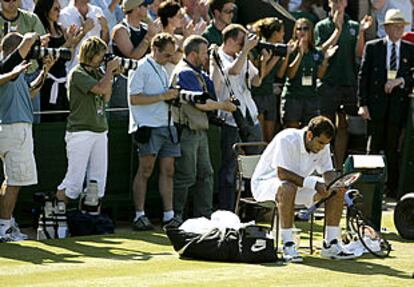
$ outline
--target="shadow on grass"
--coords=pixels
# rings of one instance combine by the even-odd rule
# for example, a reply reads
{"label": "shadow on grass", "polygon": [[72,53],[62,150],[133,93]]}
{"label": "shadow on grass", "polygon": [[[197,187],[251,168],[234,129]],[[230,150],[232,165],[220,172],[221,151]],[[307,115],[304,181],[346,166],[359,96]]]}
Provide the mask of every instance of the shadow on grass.
{"label": "shadow on grass", "polygon": [[[344,260],[340,261],[338,260],[334,261],[316,257],[306,257],[304,261],[304,265],[313,266],[311,267],[326,269],[338,272],[355,274],[364,275],[384,275],[403,279],[407,279],[412,280],[411,276],[404,272],[393,268],[385,264],[381,264],[369,262],[363,261],[365,262],[354,260]],[[387,260],[392,260],[392,257]]]}
{"label": "shadow on grass", "polygon": [[139,233],[130,233],[110,235],[75,237],[64,239],[54,239],[42,241],[40,246],[36,243],[37,246],[29,246],[29,241],[22,244],[10,244],[6,243],[0,245],[0,255],[5,258],[37,264],[58,263],[85,263],[85,258],[97,258],[115,260],[131,260],[146,261],[150,260],[155,256],[169,256],[174,254],[171,252],[152,252],[153,247],[149,246],[143,246],[137,242],[132,248],[130,244],[124,244],[128,240],[140,240],[154,244],[160,244],[165,245],[169,244],[168,239],[157,232],[143,232]]}
{"label": "shadow on grass", "polygon": [[394,232],[390,232],[392,233],[387,233],[383,234],[386,239],[390,241],[397,241],[403,243],[414,243],[414,240],[410,240],[406,239],[403,238],[396,233]]}

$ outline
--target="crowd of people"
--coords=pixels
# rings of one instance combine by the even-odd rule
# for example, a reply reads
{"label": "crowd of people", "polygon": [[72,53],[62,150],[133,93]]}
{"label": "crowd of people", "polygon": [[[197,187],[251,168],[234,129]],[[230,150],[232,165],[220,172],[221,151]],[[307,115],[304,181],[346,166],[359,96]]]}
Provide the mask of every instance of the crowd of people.
{"label": "crowd of people", "polygon": [[[34,122],[67,121],[65,140],[68,163],[66,175],[57,188],[56,198],[66,203],[77,198],[92,181],[99,200],[104,198],[108,163],[107,108],[124,108],[110,116],[115,119],[129,119],[129,130],[136,144],[140,164],[133,182],[134,230],[148,230],[154,227],[144,211],[147,184],[157,162],[159,166],[159,190],[163,203],[163,226],[176,227],[188,216],[210,216],[213,210],[214,174],[210,157],[208,139],[209,124],[219,124],[222,159],[218,179],[218,209],[234,210],[236,158],[232,145],[237,142],[271,141],[282,129],[305,129],[310,119],[322,114],[336,126],[325,146],[331,142],[335,169],[340,170],[347,150],[347,121],[350,116],[361,116],[367,123],[367,153],[385,153],[389,165],[388,196],[395,196],[398,182],[399,157],[408,110],[408,96],[412,87],[413,46],[402,39],[411,39],[413,2],[409,0],[370,0],[372,15],[355,21],[346,14],[348,0],[314,0],[276,1],[295,17],[291,39],[285,39],[288,18],[266,17],[245,26],[233,23],[237,12],[236,0],[0,0],[0,31],[2,59],[0,65],[0,156],[6,173],[0,196],[0,237],[5,241],[15,241],[27,238],[19,229],[12,214],[21,187],[38,183],[31,130]],[[69,59],[58,55],[36,56],[32,53],[42,47],[70,50],[72,55]],[[366,31],[375,29],[378,38],[367,42]],[[192,214],[185,214],[187,202],[192,202]],[[259,149],[247,148],[246,153],[261,153]]]}

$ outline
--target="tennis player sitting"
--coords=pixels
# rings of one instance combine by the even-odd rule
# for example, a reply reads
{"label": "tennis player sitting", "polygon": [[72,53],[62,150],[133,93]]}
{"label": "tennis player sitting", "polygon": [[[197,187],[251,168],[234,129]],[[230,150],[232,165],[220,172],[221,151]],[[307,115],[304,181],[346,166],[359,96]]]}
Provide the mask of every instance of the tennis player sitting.
{"label": "tennis player sitting", "polygon": [[[314,201],[328,196],[332,190],[327,190],[327,184],[335,178],[335,174],[330,155],[329,145],[335,134],[335,127],[327,117],[318,116],[311,119],[308,126],[302,129],[285,129],[276,135],[266,149],[260,159],[253,175],[251,183],[253,196],[257,201],[276,200],[278,204],[279,215],[281,223],[281,235],[283,243],[283,256],[285,261],[299,262],[303,261],[294,243],[292,229],[293,225],[295,204],[300,204],[310,207]],[[326,220],[327,225],[321,255],[326,258],[341,259],[348,259],[356,257],[354,254],[350,253],[343,247],[341,239],[341,230],[339,225],[343,207],[343,192],[340,191],[326,202],[325,208]],[[318,174],[322,174],[323,178],[312,175],[316,169]]]}

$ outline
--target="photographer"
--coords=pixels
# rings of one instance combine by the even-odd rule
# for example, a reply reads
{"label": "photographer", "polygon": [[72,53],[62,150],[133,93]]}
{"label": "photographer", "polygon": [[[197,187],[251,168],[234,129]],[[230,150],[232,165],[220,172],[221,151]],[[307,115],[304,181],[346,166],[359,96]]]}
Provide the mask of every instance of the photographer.
{"label": "photographer", "polygon": [[139,231],[153,229],[152,224],[145,215],[144,206],[148,180],[152,173],[157,158],[159,158],[159,189],[164,207],[163,224],[175,224],[172,199],[173,191],[174,158],[181,156],[178,142],[177,131],[173,125],[168,101],[174,100],[178,94],[178,90],[169,88],[169,78],[163,65],[169,61],[174,56],[176,42],[173,36],[167,33],[159,33],[151,41],[151,53],[139,61],[137,69],[130,74],[129,83],[130,125],[130,133],[136,131],[135,136],[138,146],[139,166],[133,184],[134,203],[136,211],[134,222],[134,229]]}
{"label": "photographer", "polygon": [[1,48],[3,55],[3,60],[0,65],[0,158],[4,164],[5,180],[1,186],[0,209],[0,242],[25,240],[27,236],[21,233],[12,216],[20,188],[24,186],[32,185],[37,183],[37,173],[33,150],[32,126],[33,118],[32,98],[37,94],[44,81],[49,70],[54,63],[54,58],[44,57],[44,64],[38,77],[30,83],[26,82],[24,75],[30,65],[24,61],[39,37],[38,33],[27,33],[23,36],[15,32],[11,32],[4,37],[1,43]]}
{"label": "photographer", "polygon": [[[219,173],[219,208],[229,210],[234,210],[234,198],[236,159],[232,147],[234,143],[242,141],[249,142],[261,140],[261,132],[258,117],[258,111],[251,95],[251,85],[258,86],[261,84],[261,75],[252,62],[248,60],[248,53],[258,44],[258,39],[256,36],[248,37],[248,32],[243,26],[236,24],[232,24],[223,29],[223,44],[217,51],[213,51],[213,59],[211,62],[210,70],[218,98],[221,102],[233,97],[241,104],[237,107],[240,111],[242,119],[237,120],[231,112],[220,111],[220,116],[225,119],[225,123],[222,129],[221,138],[222,164]],[[261,69],[265,69],[265,62],[260,63]],[[259,152],[256,150],[248,150],[245,152],[252,153]],[[239,136],[244,135],[242,139]]]}
{"label": "photographer", "polygon": [[178,218],[183,219],[183,213],[185,206],[189,189],[193,189],[193,201],[194,205],[193,214],[194,217],[210,217],[212,211],[213,195],[213,169],[210,160],[207,131],[209,127],[208,118],[206,112],[221,109],[230,112],[236,111],[236,106],[228,100],[221,102],[214,101],[215,93],[213,84],[206,73],[202,72],[201,68],[205,65],[208,60],[208,42],[204,37],[194,35],[186,39],[184,43],[184,52],[185,56],[179,63],[175,69],[172,76],[172,85],[186,91],[203,92],[199,100],[192,99],[182,100],[180,107],[174,109],[174,120],[178,121],[182,130],[180,142],[182,155],[175,161],[174,192],[174,210]]}
{"label": "photographer", "polygon": [[[105,75],[101,72],[100,68],[107,50],[106,42],[93,35],[81,44],[79,55],[79,63],[69,72],[68,91],[70,110],[68,118],[66,135],[65,136],[68,164],[67,172],[63,181],[58,187],[56,198],[67,203],[69,199],[76,199],[81,193],[86,175],[88,184],[87,192],[95,192],[100,200],[104,196],[105,190],[108,160],[108,154],[107,135],[108,127],[105,110],[105,106],[110,99],[112,92],[112,81],[114,74],[118,73],[120,69],[118,59],[116,58],[106,63]],[[94,210],[99,213],[99,203]],[[95,190],[90,189],[93,181]]]}

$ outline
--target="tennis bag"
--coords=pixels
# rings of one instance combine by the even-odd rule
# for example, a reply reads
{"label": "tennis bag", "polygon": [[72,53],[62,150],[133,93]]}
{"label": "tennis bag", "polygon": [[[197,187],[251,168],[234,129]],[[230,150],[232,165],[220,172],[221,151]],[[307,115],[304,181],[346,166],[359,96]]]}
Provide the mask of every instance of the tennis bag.
{"label": "tennis bag", "polygon": [[102,214],[92,215],[86,212],[82,212],[78,210],[73,211],[68,211],[67,216],[68,226],[71,236],[75,236],[96,235],[110,234],[114,233],[114,224],[107,214]]}
{"label": "tennis bag", "polygon": [[274,244],[274,240],[268,236],[269,229],[261,226],[252,225],[238,230],[228,228],[224,230],[218,228],[214,228],[204,234],[186,232],[180,229],[171,229],[167,230],[167,235],[173,245],[174,250],[178,252],[180,256],[201,260],[231,262],[241,262],[256,263],[275,262],[277,259]]}

